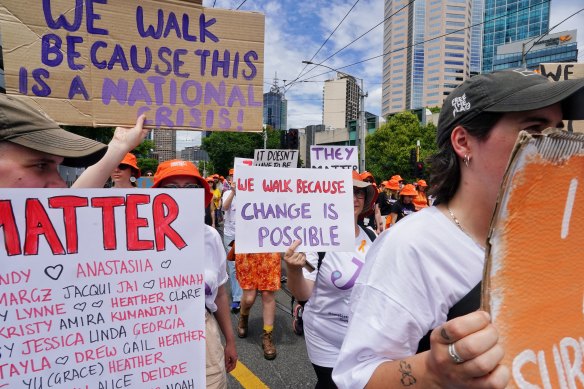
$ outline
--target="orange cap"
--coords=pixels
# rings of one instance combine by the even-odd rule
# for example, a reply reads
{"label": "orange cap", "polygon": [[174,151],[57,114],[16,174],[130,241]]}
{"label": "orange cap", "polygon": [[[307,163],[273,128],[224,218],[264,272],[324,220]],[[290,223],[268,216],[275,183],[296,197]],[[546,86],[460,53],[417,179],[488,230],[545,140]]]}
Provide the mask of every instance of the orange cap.
{"label": "orange cap", "polygon": [[418,194],[418,193],[415,188],[414,185],[410,184],[406,184],[399,193],[401,197],[401,195],[412,196],[417,196]]}
{"label": "orange cap", "polygon": [[141,172],[137,165],[137,158],[131,153],[127,153],[124,157],[122,161],[121,160],[120,165],[122,164],[127,165],[134,169],[135,177],[138,178],[141,176]]}
{"label": "orange cap", "polygon": [[391,190],[399,190],[400,188],[399,183],[400,182],[394,179],[390,179],[386,187]]}
{"label": "orange cap", "polygon": [[189,176],[195,178],[199,185],[201,185],[205,190],[205,207],[209,205],[213,197],[211,193],[209,185],[206,180],[202,178],[196,166],[192,162],[175,159],[176,160],[171,160],[160,163],[154,177],[153,188],[158,188],[162,180],[175,176]]}
{"label": "orange cap", "polygon": [[417,184],[418,186],[422,187],[426,187],[428,186],[425,180],[422,179],[418,181]]}
{"label": "orange cap", "polygon": [[399,182],[400,181],[404,181],[403,178],[399,175],[395,175],[390,178],[393,180],[395,180]]}

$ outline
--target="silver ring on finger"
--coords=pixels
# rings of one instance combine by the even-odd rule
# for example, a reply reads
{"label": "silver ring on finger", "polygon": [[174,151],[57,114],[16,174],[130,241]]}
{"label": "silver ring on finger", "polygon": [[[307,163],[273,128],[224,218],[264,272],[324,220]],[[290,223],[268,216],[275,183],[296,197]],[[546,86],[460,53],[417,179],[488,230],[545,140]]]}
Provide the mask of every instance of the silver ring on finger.
{"label": "silver ring on finger", "polygon": [[454,343],[450,343],[448,346],[448,353],[454,363],[459,364],[460,364],[466,361],[460,357],[456,350],[455,345]]}

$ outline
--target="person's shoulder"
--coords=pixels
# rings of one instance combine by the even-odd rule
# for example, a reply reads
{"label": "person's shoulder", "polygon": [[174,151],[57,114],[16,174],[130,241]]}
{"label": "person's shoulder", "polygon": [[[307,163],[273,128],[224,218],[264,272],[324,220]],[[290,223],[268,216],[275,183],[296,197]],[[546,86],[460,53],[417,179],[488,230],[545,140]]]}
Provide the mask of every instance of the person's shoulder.
{"label": "person's shoulder", "polygon": [[214,228],[206,224],[204,225],[204,229],[205,239],[208,241],[217,241],[221,243],[221,237],[218,231]]}

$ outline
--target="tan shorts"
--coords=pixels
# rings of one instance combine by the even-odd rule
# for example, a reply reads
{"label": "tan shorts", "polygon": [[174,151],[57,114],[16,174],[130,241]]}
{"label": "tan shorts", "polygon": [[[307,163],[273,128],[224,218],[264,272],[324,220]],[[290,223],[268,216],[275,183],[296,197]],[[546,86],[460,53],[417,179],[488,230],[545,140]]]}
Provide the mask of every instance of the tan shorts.
{"label": "tan shorts", "polygon": [[205,311],[206,341],[206,388],[219,388],[223,389],[227,388],[227,381],[224,357],[224,348],[221,342],[221,339],[219,326],[214,316],[207,311]]}

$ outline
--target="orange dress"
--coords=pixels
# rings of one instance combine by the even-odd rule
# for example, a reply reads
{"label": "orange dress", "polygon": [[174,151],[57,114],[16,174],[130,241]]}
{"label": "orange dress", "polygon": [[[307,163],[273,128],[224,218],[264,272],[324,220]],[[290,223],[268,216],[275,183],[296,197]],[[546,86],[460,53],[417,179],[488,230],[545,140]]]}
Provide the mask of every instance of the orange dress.
{"label": "orange dress", "polygon": [[254,290],[276,291],[280,289],[281,275],[281,253],[254,253],[252,254],[236,254],[235,259],[236,273],[237,279],[242,289],[249,290]]}

